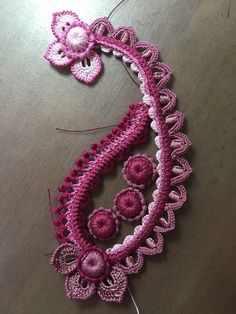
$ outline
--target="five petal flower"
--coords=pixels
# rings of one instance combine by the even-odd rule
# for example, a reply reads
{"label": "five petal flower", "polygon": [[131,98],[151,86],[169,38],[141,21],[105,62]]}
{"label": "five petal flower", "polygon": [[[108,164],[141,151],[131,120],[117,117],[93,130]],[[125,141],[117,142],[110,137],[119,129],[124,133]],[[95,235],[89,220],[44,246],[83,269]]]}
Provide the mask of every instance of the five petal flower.
{"label": "five petal flower", "polygon": [[51,259],[51,263],[56,271],[61,274],[66,275],[65,288],[68,298],[73,299],[79,299],[83,300],[87,299],[97,291],[98,294],[102,300],[120,302],[122,299],[127,287],[127,278],[122,269],[119,265],[115,265],[111,266],[110,263],[109,256],[102,250],[98,248],[93,248],[83,251],[77,246],[71,243],[67,243],[59,246],[55,251]]}

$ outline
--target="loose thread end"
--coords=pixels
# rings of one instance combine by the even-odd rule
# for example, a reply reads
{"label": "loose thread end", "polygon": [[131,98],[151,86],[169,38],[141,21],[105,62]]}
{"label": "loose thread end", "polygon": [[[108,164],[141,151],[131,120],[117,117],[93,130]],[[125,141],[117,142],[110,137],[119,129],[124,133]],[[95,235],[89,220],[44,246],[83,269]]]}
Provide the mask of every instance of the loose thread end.
{"label": "loose thread end", "polygon": [[58,128],[57,126],[56,130],[58,131],[69,132],[78,133],[89,132],[99,130],[110,128],[117,127],[117,124],[114,124],[112,125],[103,126],[99,127],[86,129],[76,130],[70,129]]}
{"label": "loose thread end", "polygon": [[128,285],[128,290],[131,298],[136,310],[137,314],[140,314],[139,309],[132,294],[130,287]]}

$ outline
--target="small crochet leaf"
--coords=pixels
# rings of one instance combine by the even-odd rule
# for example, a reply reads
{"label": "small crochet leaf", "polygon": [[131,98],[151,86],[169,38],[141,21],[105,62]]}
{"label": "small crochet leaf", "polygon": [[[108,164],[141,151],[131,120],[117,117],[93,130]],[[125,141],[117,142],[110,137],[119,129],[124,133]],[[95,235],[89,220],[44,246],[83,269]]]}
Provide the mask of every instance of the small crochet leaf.
{"label": "small crochet leaf", "polygon": [[96,285],[93,283],[89,283],[82,279],[82,278],[78,272],[75,273],[70,275],[66,277],[65,285],[66,295],[67,295],[69,299],[76,299],[85,300],[92,296],[96,291]]}
{"label": "small crochet leaf", "polygon": [[156,46],[153,44],[144,41],[140,41],[136,43],[135,47],[137,51],[141,53],[142,57],[151,65],[157,62],[158,60],[159,53]]}
{"label": "small crochet leaf", "polygon": [[46,52],[44,56],[49,62],[58,67],[62,67],[70,65],[72,63],[72,59],[66,56],[65,51],[65,47],[59,42],[55,41],[49,45]]}
{"label": "small crochet leaf", "polygon": [[90,56],[86,58],[81,61],[77,61],[72,65],[71,70],[76,79],[81,81],[87,84],[91,84],[95,81],[102,70],[102,62],[100,57],[97,53],[93,52]]}
{"label": "small crochet leaf", "polygon": [[76,269],[77,265],[77,258],[79,250],[77,247],[71,244],[61,244],[55,251],[51,259],[51,263],[56,271],[61,274],[66,275],[72,272]]}
{"label": "small crochet leaf", "polygon": [[100,297],[103,301],[112,302],[121,302],[122,300],[127,287],[127,277],[119,266],[113,266],[112,270],[109,277],[105,280],[100,283],[97,291]]}
{"label": "small crochet leaf", "polygon": [[80,21],[78,17],[74,12],[70,11],[60,11],[62,12],[57,12],[53,14],[53,18],[51,26],[53,34],[54,34],[56,38],[60,40],[63,35],[65,32],[70,26],[70,25],[76,21]]}
{"label": "small crochet leaf", "polygon": [[98,35],[107,36],[113,32],[113,27],[111,23],[107,17],[103,17],[105,18],[101,18],[97,19],[90,25],[91,29],[95,35]]}

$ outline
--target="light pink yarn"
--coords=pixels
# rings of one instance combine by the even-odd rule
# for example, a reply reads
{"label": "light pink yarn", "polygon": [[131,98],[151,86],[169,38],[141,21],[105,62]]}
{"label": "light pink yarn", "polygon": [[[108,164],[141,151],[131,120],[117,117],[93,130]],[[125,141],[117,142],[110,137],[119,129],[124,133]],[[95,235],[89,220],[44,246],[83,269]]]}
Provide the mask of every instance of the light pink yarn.
{"label": "light pink yarn", "polygon": [[105,272],[105,262],[101,254],[102,253],[100,253],[96,251],[91,251],[86,255],[81,263],[81,269],[85,275],[89,276],[90,277],[98,277]]}
{"label": "light pink yarn", "polygon": [[88,35],[85,29],[81,27],[77,26],[75,27],[70,29],[66,37],[66,43],[72,50],[76,51],[80,51],[85,50],[88,44]]}

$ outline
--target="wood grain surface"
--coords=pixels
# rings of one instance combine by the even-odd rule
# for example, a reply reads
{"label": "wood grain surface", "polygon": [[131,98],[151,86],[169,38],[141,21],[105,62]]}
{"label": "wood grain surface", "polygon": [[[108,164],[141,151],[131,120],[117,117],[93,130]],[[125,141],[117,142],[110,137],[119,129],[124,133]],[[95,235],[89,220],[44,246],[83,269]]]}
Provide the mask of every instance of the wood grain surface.
{"label": "wood grain surface", "polygon": [[[90,23],[97,17],[106,16],[118,1],[98,0],[74,1],[0,0],[1,33],[0,40],[0,149],[0,176],[1,180],[0,199],[0,314],[7,314],[102,314],[136,313],[128,293],[123,304],[107,304],[95,297],[85,302],[68,301],[64,292],[64,279],[52,270],[44,253],[52,251],[57,245],[50,222],[46,188],[51,187],[54,198],[57,186],[70,169],[73,161],[91,142],[104,136],[106,131],[78,134],[71,134],[55,131],[56,127],[75,128],[86,128],[116,123],[126,111],[129,103],[141,100],[141,94],[118,61],[114,58],[103,56],[105,67],[104,74],[92,88],[76,81],[68,71],[56,71],[43,58],[44,51],[53,38],[50,28],[52,12],[64,9],[76,10],[83,21]],[[235,191],[236,115],[236,56],[236,1],[231,0],[230,13],[227,17],[227,0],[128,0],[116,10],[111,19],[114,26],[132,25],[140,39],[157,43],[161,52],[161,57],[175,72],[170,86],[178,96],[178,107],[187,115],[185,129],[194,144],[187,156],[195,171],[188,183],[189,200],[177,216],[177,229],[165,237],[166,241],[164,252],[161,256],[146,258],[145,267],[137,276],[130,277],[129,284],[142,314],[236,314],[236,195]],[[106,177],[102,186],[94,195],[94,205],[103,204],[110,206],[114,196],[124,184],[118,167],[114,172]],[[121,238],[133,229],[132,225],[124,224]],[[143,150],[152,155],[155,150],[151,141]]]}

